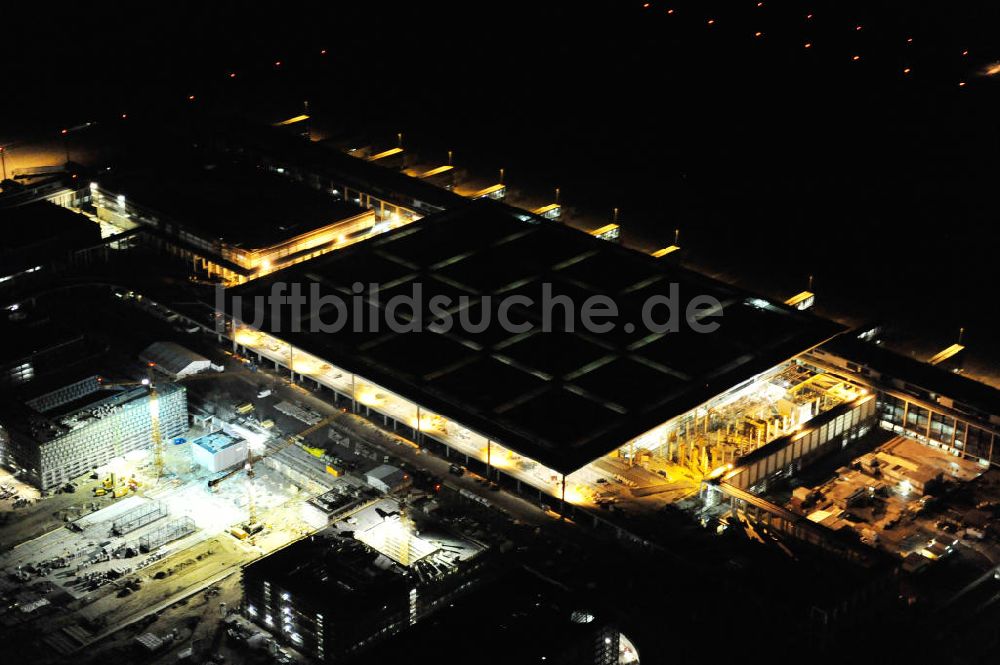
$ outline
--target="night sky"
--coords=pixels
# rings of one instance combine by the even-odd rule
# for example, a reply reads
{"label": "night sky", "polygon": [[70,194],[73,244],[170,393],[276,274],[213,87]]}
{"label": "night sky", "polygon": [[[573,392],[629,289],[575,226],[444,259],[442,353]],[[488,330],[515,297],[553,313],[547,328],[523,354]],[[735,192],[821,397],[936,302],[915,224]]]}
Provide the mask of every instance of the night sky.
{"label": "night sky", "polygon": [[564,203],[607,216],[617,205],[629,241],[651,248],[669,244],[677,227],[689,262],[775,296],[804,289],[810,273],[827,313],[856,320],[879,319],[934,347],[944,347],[964,325],[974,352],[986,358],[999,354],[990,325],[997,312],[991,289],[997,284],[995,186],[998,179],[997,82],[979,72],[999,58],[1000,5],[990,3],[780,2],[687,2],[469,3],[430,7],[423,3],[310,4],[172,3],[139,12],[125,5],[77,6],[57,11],[43,5],[4,9],[5,79],[0,106],[0,140],[20,140],[90,120],[112,123],[146,114],[181,111],[190,104],[248,111],[270,117],[297,113],[304,98],[329,125],[390,140],[405,131],[408,146],[433,159],[453,148],[458,163],[490,174],[503,165],[510,186],[546,192],[559,185]]}

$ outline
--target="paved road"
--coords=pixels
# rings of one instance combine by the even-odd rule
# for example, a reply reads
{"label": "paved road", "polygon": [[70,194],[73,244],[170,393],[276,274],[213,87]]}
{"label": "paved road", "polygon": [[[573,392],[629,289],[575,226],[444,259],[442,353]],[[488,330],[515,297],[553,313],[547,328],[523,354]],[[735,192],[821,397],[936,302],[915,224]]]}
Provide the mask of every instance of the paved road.
{"label": "paved road", "polygon": [[[241,373],[239,378],[254,386],[264,383],[272,383],[277,400],[298,401],[324,416],[335,415],[337,424],[347,429],[366,444],[393,458],[404,460],[413,466],[442,479],[442,484],[454,490],[464,489],[486,499],[493,505],[504,510],[517,519],[529,524],[539,525],[553,522],[552,513],[547,513],[534,503],[504,490],[496,491],[477,481],[478,476],[470,472],[460,478],[448,472],[451,461],[422,451],[415,443],[360,416],[342,413],[341,409],[299,384],[292,384],[288,377],[269,369],[263,368],[256,373]],[[234,360],[227,361],[227,372],[233,367],[240,367]],[[558,501],[550,498],[549,503],[555,505]]]}

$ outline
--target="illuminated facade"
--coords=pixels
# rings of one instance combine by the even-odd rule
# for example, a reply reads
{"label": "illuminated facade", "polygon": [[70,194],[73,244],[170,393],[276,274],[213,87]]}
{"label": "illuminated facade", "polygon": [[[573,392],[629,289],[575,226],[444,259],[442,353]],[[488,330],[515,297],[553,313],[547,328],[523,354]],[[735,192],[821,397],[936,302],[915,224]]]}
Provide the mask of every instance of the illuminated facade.
{"label": "illuminated facade", "polygon": [[[494,568],[490,552],[456,534],[438,534],[461,551],[461,556],[445,552],[414,534],[411,527],[394,514],[366,529],[353,540],[331,528],[285,547],[243,567],[243,612],[251,620],[287,644],[321,662],[338,662],[359,653],[418,623],[477,586]],[[435,529],[432,523],[424,528]]]}
{"label": "illuminated facade", "polygon": [[[252,300],[268,290],[268,279],[233,290],[232,345],[237,353],[266,360],[334,393],[336,400],[411,436],[417,443],[497,481],[575,504],[602,505],[621,499],[679,497],[669,486],[686,482],[684,492],[695,492],[701,478],[807,423],[812,418],[862,395],[858,387],[835,376],[807,368],[793,358],[837,332],[835,325],[739,291],[571,229],[484,203],[471,208],[435,215],[351,249],[309,263],[307,276],[295,268],[283,280],[319,281],[344,296],[354,281],[383,285],[376,297],[367,296],[362,310],[350,311],[344,333],[268,332],[276,323],[288,329],[291,319],[272,320],[275,311],[253,312]],[[571,330],[508,332],[496,325],[477,331],[462,329],[400,333],[365,328],[382,314],[387,299],[419,282],[425,300],[437,295],[468,296],[454,311],[472,316],[492,307],[482,295],[497,292],[536,296],[542,283],[579,300],[594,291],[618,290],[623,315],[636,316],[644,300],[665,292],[672,280],[715,295],[725,308],[724,325],[714,334],[614,330],[604,335]],[[528,319],[538,315],[529,307],[520,312]],[[297,328],[309,330],[305,318]]]}
{"label": "illuminated facade", "polygon": [[364,210],[302,233],[265,245],[247,247],[246,243],[216,238],[194,226],[178,224],[158,213],[139,205],[122,195],[115,194],[94,183],[72,200],[72,207],[90,209],[99,221],[122,232],[144,227],[160,230],[159,238],[167,252],[191,263],[195,271],[210,279],[220,279],[227,285],[236,285],[352,244],[405,223],[404,217],[391,217],[383,223],[378,223],[374,210]]}
{"label": "illuminated facade", "polygon": [[[97,376],[91,376],[29,400],[20,410],[6,416],[4,426],[10,436],[5,449],[0,449],[0,463],[7,467],[24,469],[27,478],[43,490],[54,488],[132,451],[149,451],[152,445],[149,391],[145,386],[123,389],[103,389]],[[164,383],[157,386],[160,435],[165,441],[184,433],[188,428],[187,389],[176,384]]]}

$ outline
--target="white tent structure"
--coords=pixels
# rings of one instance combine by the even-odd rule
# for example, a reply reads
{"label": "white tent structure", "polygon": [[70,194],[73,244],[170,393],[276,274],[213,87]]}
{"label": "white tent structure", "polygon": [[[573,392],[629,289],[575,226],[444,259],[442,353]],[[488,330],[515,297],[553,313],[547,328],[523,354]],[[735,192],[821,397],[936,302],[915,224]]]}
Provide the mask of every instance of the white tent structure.
{"label": "white tent structure", "polygon": [[140,353],[139,359],[147,363],[154,363],[156,369],[175,380],[193,374],[208,370],[212,364],[210,360],[176,343],[167,341],[160,341],[152,344]]}

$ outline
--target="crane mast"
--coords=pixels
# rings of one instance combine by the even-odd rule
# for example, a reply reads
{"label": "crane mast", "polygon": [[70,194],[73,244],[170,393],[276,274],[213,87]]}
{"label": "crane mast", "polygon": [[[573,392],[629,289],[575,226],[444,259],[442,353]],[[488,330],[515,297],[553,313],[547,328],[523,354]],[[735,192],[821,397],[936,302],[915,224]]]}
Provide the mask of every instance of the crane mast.
{"label": "crane mast", "polygon": [[259,532],[257,509],[254,485],[253,481],[255,476],[254,465],[265,458],[279,453],[289,447],[303,441],[310,435],[332,422],[337,416],[331,415],[310,426],[297,434],[291,435],[275,449],[255,456],[252,452],[248,453],[246,464],[242,467],[238,466],[219,477],[209,480],[207,484],[209,489],[213,489],[223,482],[236,475],[242,470],[246,469],[248,506],[248,518],[246,531],[251,534]]}
{"label": "crane mast", "polygon": [[155,475],[157,480],[161,477],[164,465],[164,456],[162,435],[160,427],[158,394],[155,382],[154,373],[155,363],[149,363],[147,369],[147,377],[149,390],[150,408]]}

